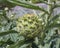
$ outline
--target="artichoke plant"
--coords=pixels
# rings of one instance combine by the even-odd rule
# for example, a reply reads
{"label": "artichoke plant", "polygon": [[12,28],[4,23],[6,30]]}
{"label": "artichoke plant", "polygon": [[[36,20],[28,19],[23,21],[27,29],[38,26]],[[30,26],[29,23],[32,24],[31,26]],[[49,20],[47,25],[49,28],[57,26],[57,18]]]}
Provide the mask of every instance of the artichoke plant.
{"label": "artichoke plant", "polygon": [[27,38],[32,38],[36,37],[41,34],[41,33],[43,29],[42,30],[43,26],[43,22],[44,23],[41,17],[40,19],[38,16],[31,14],[32,15],[26,14],[28,15],[24,15],[23,17],[18,18],[17,25],[17,31],[18,31],[20,35],[22,35]]}
{"label": "artichoke plant", "polygon": [[[60,14],[54,15],[53,14],[55,8],[60,7],[60,5],[56,4],[56,1],[58,0],[54,1],[56,0],[51,1],[53,0],[46,0],[49,2],[43,1],[43,3],[44,3],[48,5],[48,6],[47,10],[44,9],[40,7],[33,4],[34,3],[29,3],[16,0],[5,0],[7,1],[7,5],[10,4],[12,4],[9,6],[13,7],[11,6],[13,3],[13,6],[17,5],[27,8],[37,10],[43,11],[38,15],[33,14],[29,14],[19,17],[21,18],[14,19],[16,18],[8,18],[6,15],[6,10],[2,10],[3,12],[2,13],[4,14],[0,14],[2,16],[6,19],[7,23],[6,21],[5,25],[1,26],[0,28],[1,30],[3,30],[3,32],[0,32],[0,46],[3,48],[60,48],[60,36],[59,32],[60,24],[60,19],[59,21]],[[1,28],[5,28],[3,29],[2,29]],[[0,0],[2,1],[4,0]],[[13,34],[14,33],[16,34]]]}

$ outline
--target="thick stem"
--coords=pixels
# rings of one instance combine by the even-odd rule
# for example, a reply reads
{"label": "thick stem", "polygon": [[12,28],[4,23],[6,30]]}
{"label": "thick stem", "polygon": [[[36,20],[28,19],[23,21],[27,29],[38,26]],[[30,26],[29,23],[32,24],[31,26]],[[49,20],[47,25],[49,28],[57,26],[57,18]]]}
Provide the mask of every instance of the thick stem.
{"label": "thick stem", "polygon": [[[50,14],[50,6],[48,5],[48,10],[47,10]],[[50,4],[51,2],[52,1],[48,0],[48,4]]]}
{"label": "thick stem", "polygon": [[[37,14],[35,10],[33,9],[32,8],[33,14],[37,16]],[[30,3],[32,3],[31,0]]]}
{"label": "thick stem", "polygon": [[[52,12],[51,8],[53,7],[49,5],[48,5],[47,9],[49,10],[47,10],[49,14],[47,18],[47,24],[50,18],[52,13],[50,12]],[[51,0],[48,0],[48,4],[51,4],[52,6],[52,4]]]}

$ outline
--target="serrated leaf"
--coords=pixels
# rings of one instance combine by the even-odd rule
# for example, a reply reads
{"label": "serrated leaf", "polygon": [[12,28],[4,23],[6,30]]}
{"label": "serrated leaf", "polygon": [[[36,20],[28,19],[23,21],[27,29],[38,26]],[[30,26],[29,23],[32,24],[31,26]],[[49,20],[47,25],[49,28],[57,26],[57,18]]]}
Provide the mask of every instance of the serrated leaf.
{"label": "serrated leaf", "polygon": [[49,27],[49,28],[60,27],[60,24],[51,24]]}
{"label": "serrated leaf", "polygon": [[26,42],[23,40],[19,41],[18,41],[14,44],[9,46],[8,48],[18,48],[24,44]]}
{"label": "serrated leaf", "polygon": [[50,24],[49,26],[47,26],[45,31],[47,31],[48,30],[56,27],[56,28],[60,27],[60,24],[55,24],[54,23]]}
{"label": "serrated leaf", "polygon": [[0,36],[9,35],[7,34],[15,33],[19,33],[17,31],[13,30],[8,30],[10,31],[0,32]]}
{"label": "serrated leaf", "polygon": [[55,16],[52,17],[54,18],[52,18],[48,21],[49,25],[50,23],[55,21],[59,16],[60,18],[60,14],[59,14]]}
{"label": "serrated leaf", "polygon": [[10,38],[6,41],[0,41],[0,46],[4,44],[8,44],[9,45],[14,44],[14,42],[10,40]]}
{"label": "serrated leaf", "polygon": [[54,9],[60,7],[60,4],[56,4],[52,9]]}

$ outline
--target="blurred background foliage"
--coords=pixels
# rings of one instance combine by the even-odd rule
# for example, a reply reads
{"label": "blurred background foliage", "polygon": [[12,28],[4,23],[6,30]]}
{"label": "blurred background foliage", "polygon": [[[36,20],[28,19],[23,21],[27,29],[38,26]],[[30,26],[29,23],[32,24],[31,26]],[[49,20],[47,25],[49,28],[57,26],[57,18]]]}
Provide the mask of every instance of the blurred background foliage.
{"label": "blurred background foliage", "polygon": [[[57,13],[55,9],[59,7],[60,7],[59,3],[60,1],[58,0],[0,0],[0,48],[60,48],[60,14],[58,10]],[[41,18],[42,18],[43,22],[44,21],[43,25],[44,23],[43,30],[44,28],[43,33],[42,32],[40,36],[39,34],[39,37],[35,36],[37,37],[30,39],[27,40],[22,36],[17,35],[19,34],[16,29],[16,24],[17,26],[16,22],[18,18],[26,14],[33,14]],[[42,4],[44,5],[41,5]],[[16,6],[18,7],[15,7]],[[44,7],[45,6],[47,7]],[[17,10],[14,10],[15,9]]]}

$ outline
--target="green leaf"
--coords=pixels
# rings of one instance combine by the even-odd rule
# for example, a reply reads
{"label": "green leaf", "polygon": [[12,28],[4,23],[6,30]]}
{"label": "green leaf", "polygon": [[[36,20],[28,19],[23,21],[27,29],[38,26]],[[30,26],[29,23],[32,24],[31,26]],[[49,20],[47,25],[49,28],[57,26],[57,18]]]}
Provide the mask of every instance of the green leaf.
{"label": "green leaf", "polygon": [[60,24],[51,24],[49,27],[49,28],[60,27]]}
{"label": "green leaf", "polygon": [[3,14],[3,16],[9,23],[10,19],[6,16],[6,11],[4,10],[2,12]]}
{"label": "green leaf", "polygon": [[8,30],[10,31],[0,32],[0,36],[9,35],[7,34],[15,33],[19,33],[17,31],[13,30]]}
{"label": "green leaf", "polygon": [[26,42],[23,40],[19,41],[18,41],[12,45],[11,45],[7,48],[18,48],[24,44]]}
{"label": "green leaf", "polygon": [[60,7],[60,4],[55,4],[57,5],[53,6],[52,10],[53,9]]}
{"label": "green leaf", "polygon": [[59,16],[60,18],[60,14],[57,15],[52,17],[48,22],[49,25],[50,23],[55,21]]}
{"label": "green leaf", "polygon": [[0,41],[0,46],[2,46],[4,44],[9,44],[7,45],[15,44],[13,43],[15,42],[11,41],[10,37],[7,41]]}
{"label": "green leaf", "polygon": [[5,42],[4,41],[0,41],[0,46],[2,46]]}
{"label": "green leaf", "polygon": [[45,28],[46,30],[44,31],[46,31],[53,28],[58,27],[56,28],[60,27],[60,24],[55,24],[53,23],[51,24]]}
{"label": "green leaf", "polygon": [[48,14],[49,14],[48,11],[44,10],[44,9],[39,7],[39,6],[34,5],[30,3],[20,1],[14,0],[6,0],[12,4],[15,4],[23,7],[32,9],[39,10],[46,12]]}
{"label": "green leaf", "polygon": [[18,48],[25,44],[29,44],[29,45],[35,40],[33,39],[22,39],[24,40],[19,40],[12,45],[11,45],[7,48]]}

